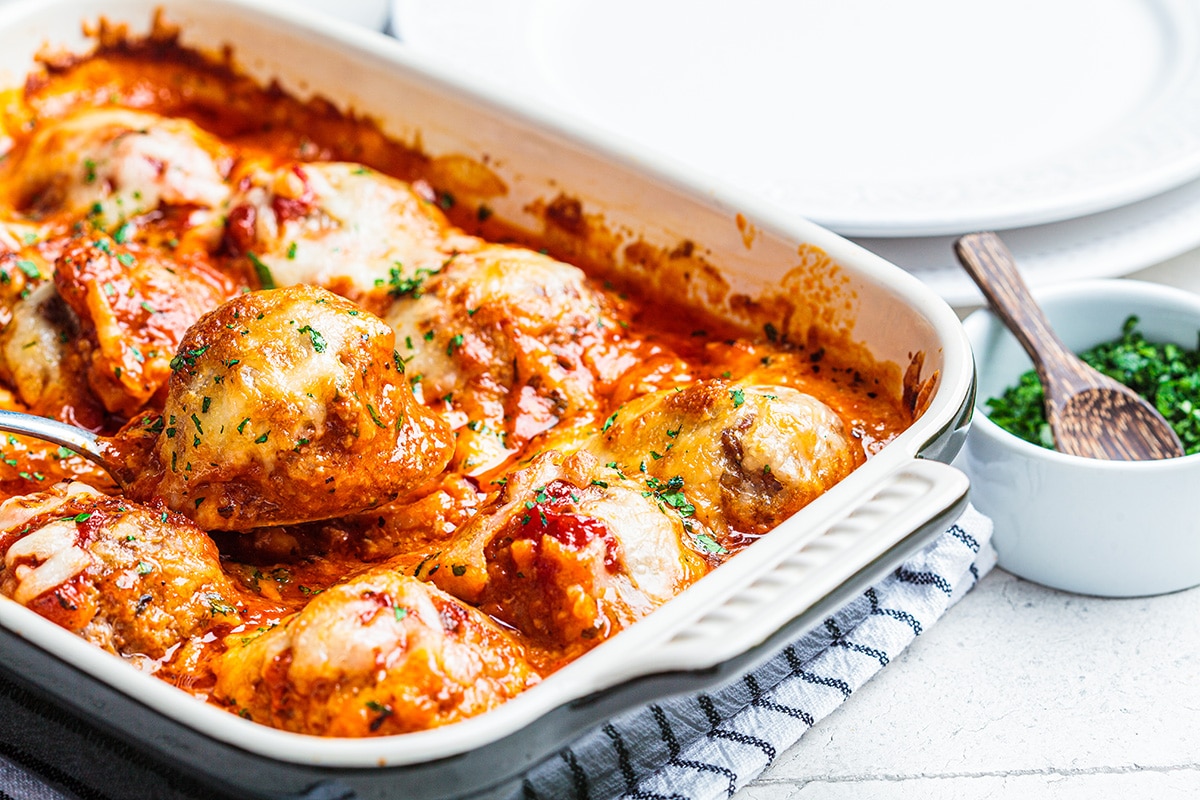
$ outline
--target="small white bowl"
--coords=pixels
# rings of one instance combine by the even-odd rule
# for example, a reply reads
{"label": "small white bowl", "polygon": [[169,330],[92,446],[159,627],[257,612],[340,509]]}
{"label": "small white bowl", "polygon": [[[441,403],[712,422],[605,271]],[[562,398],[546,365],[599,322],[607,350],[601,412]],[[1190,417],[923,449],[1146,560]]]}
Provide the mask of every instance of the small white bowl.
{"label": "small white bowl", "polygon": [[[987,419],[986,400],[999,396],[1032,366],[1030,359],[999,320],[987,309],[974,312],[963,322],[976,358],[978,385],[974,421],[958,464],[971,477],[971,503],[995,522],[993,541],[1001,567],[1028,580],[1070,592],[1111,597],[1141,596],[1171,592],[1200,584],[1200,455],[1149,462],[1102,461],[1063,454],[1024,441]],[[1156,284],[1130,280],[1103,280],[1064,284],[1034,293],[1062,340],[1077,353],[1120,337],[1125,319],[1135,314],[1146,340],[1196,348],[1200,326],[1200,295]]]}

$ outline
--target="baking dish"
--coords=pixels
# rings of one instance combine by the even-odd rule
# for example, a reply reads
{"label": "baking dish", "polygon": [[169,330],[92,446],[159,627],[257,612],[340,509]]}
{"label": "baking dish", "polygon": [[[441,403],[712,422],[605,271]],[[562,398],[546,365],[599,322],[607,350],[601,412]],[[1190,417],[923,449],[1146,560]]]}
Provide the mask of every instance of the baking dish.
{"label": "baking dish", "polygon": [[385,37],[251,0],[198,0],[178,2],[51,0],[0,9],[0,80],[16,86],[43,47],[85,52],[92,44],[81,28],[100,19],[128,25],[133,36],[148,29],[156,9],[181,30],[181,44],[212,53],[230,47],[239,70],[302,97],[319,95],[378,122],[384,131],[429,153],[486,162],[508,190],[487,196],[491,212],[518,227],[545,228],[544,210],[565,194],[622,242],[617,251],[633,278],[654,284],[667,281],[635,256],[650,250],[702,254],[705,270],[683,285],[693,298],[748,323],[756,307],[787,307],[788,334],[802,338],[824,330],[890,364],[922,413],[909,429],[848,478],[735,558],[644,620],[491,713],[443,728],[369,740],[320,739],[268,729],[197,701],[8,601],[0,603],[3,667],[12,677],[218,787],[242,796],[274,797],[355,793],[365,797],[429,797],[484,796],[503,791],[526,769],[576,735],[633,703],[719,683],[749,669],[930,540],[965,503],[967,480],[947,463],[961,447],[973,404],[974,373],[969,347],[954,312],[912,276],[817,226],[784,216],[729,187],[707,183],[626,142],[598,137],[511,95],[502,87],[471,87],[436,62],[414,58]]}

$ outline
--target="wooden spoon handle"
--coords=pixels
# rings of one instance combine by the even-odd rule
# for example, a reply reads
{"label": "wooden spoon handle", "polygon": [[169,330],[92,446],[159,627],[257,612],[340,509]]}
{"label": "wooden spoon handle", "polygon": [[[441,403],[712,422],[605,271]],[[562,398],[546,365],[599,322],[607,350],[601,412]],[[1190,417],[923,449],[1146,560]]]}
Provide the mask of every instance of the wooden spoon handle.
{"label": "wooden spoon handle", "polygon": [[1012,254],[995,232],[965,234],[955,242],[955,252],[962,265],[981,290],[994,311],[1006,324],[1032,359],[1043,382],[1048,386],[1053,383],[1066,392],[1083,390],[1097,386],[1096,374],[1081,362],[1056,334],[1022,278]]}

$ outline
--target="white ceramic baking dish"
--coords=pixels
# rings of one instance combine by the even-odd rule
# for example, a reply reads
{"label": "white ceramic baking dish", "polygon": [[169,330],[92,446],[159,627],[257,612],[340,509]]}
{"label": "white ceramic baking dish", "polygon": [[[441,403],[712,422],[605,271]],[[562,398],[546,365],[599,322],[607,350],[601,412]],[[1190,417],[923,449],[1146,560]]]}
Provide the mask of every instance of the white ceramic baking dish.
{"label": "white ceramic baking dish", "polygon": [[973,404],[974,370],[968,342],[952,309],[910,275],[820,227],[784,214],[727,186],[709,184],[628,143],[598,136],[496,87],[469,86],[442,65],[414,57],[389,38],[273,4],[241,0],[30,0],[0,8],[0,86],[22,82],[40,48],[92,49],[81,25],[101,18],[128,24],[133,35],[147,31],[156,8],[182,30],[181,43],[214,53],[228,44],[240,69],[263,81],[273,79],[302,98],[316,93],[378,121],[387,132],[432,154],[458,154],[487,162],[508,186],[508,194],[488,201],[496,214],[514,224],[538,227],[528,208],[566,191],[613,230],[666,250],[690,240],[738,294],[785,296],[806,285],[815,296],[789,298],[798,310],[792,322],[837,330],[901,372],[914,363],[912,375],[930,387],[924,412],[911,428],[833,489],[656,612],[492,713],[441,729],[365,740],[323,739],[270,730],[203,703],[109,655],[0,597],[0,668],[27,687],[213,784],[242,796],[425,797],[489,796],[512,785],[524,770],[624,707],[677,692],[710,687],[750,669],[932,539],[966,503],[967,481],[949,462],[962,444]]}

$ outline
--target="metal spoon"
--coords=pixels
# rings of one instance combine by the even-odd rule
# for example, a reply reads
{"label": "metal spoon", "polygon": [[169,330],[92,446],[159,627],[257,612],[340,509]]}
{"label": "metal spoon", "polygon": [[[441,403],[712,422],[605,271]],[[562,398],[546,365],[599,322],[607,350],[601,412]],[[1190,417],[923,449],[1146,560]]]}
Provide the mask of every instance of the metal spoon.
{"label": "metal spoon", "polygon": [[0,431],[25,435],[65,447],[88,459],[104,469],[122,486],[125,482],[122,477],[124,471],[118,455],[107,445],[106,440],[89,431],[59,421],[38,416],[9,410],[0,410]]}
{"label": "metal spoon", "polygon": [[1009,250],[995,233],[983,232],[964,235],[953,245],[958,259],[985,296],[994,311],[1029,353],[1045,391],[1045,408],[1057,450],[1073,455],[1106,460],[1153,460],[1185,455],[1181,441],[1158,411],[1133,390],[1087,365],[1061,341],[1032,297]]}

